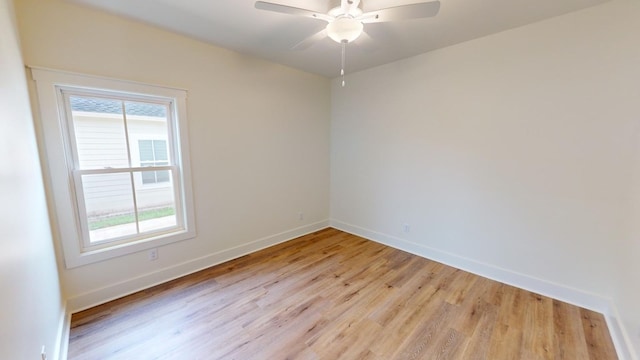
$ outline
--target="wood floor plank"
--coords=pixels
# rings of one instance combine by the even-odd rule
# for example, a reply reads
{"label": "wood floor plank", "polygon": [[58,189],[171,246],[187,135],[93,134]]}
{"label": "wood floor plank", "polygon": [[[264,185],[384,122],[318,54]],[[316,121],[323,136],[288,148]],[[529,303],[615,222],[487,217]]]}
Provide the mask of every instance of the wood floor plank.
{"label": "wood floor plank", "polygon": [[555,359],[589,359],[589,355],[583,328],[581,313],[579,308],[570,305],[557,300],[553,300],[554,323],[555,333],[554,331],[555,340],[554,338]]}
{"label": "wood floor plank", "polygon": [[537,294],[528,293],[524,295],[526,300],[524,302],[525,314],[523,328],[523,346],[525,350],[523,352],[528,358],[541,359],[552,359],[554,355],[553,348],[553,337],[554,333],[553,322],[553,308],[551,299]]}
{"label": "wood floor plank", "polygon": [[[491,343],[491,337],[497,324],[498,310],[494,305],[490,304],[480,297],[476,303],[476,307],[473,311],[478,314],[474,320],[470,323],[469,327],[461,326],[460,331],[463,332],[467,329],[473,328],[473,332],[467,334],[469,340],[461,358],[473,360],[490,359],[489,354],[489,347]],[[471,324],[475,322],[475,326]]]}
{"label": "wood floor plank", "polygon": [[435,358],[435,354],[439,352],[438,344],[441,339],[446,336],[447,330],[447,323],[453,318],[454,306],[445,302],[439,302],[438,309],[430,316],[425,318],[403,343],[402,349],[400,347],[401,352],[394,354],[394,358],[412,359]]}
{"label": "wood floor plank", "polygon": [[370,359],[377,360],[400,359],[617,359],[603,315],[503,284],[333,229],[326,229],[198,272],[73,315],[70,334],[69,359],[240,359]]}
{"label": "wood floor plank", "polygon": [[612,341],[604,318],[601,314],[585,309],[580,309],[583,321],[582,320],[585,338],[590,359],[605,359],[614,358],[615,354],[615,350],[613,346],[608,346]]}

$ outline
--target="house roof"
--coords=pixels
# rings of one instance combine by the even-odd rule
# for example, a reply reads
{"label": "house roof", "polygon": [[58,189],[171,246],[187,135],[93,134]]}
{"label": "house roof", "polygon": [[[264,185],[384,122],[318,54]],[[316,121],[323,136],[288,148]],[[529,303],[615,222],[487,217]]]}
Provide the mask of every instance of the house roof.
{"label": "house roof", "polygon": [[[70,100],[72,111],[76,111],[113,114],[122,114],[122,101],[118,100],[99,98],[91,98],[87,97],[71,96]],[[158,104],[145,103],[128,101],[124,101],[127,116],[128,115],[132,115],[156,117],[166,117],[166,106]]]}

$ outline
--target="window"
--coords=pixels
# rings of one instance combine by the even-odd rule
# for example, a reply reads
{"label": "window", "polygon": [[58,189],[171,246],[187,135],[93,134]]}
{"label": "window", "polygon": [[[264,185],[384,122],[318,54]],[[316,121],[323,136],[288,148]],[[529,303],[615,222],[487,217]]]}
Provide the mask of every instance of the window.
{"label": "window", "polygon": [[73,267],[189,238],[195,236],[191,195],[185,113],[185,91],[33,68],[41,107],[41,120],[44,132],[47,160],[60,238],[63,246],[67,267]]}
{"label": "window", "polygon": [[[147,166],[161,166],[168,165],[167,145],[165,140],[139,140],[140,166],[144,167]],[[165,169],[160,171],[144,172],[142,178],[142,184],[152,184],[169,182],[169,173]]]}

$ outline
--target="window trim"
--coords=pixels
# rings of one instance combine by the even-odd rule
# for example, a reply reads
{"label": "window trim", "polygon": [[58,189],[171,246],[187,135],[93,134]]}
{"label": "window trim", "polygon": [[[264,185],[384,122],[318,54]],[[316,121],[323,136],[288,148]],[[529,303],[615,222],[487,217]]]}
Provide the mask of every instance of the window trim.
{"label": "window trim", "polygon": [[[41,139],[44,146],[41,150],[44,170],[50,205],[53,210],[51,216],[54,235],[62,246],[66,268],[72,268],[196,237],[193,203],[186,109],[187,90],[144,84],[135,82],[32,67],[31,71],[32,77],[35,81],[40,113],[38,117]],[[174,137],[177,143],[174,149],[168,149],[175,160],[175,166],[169,165],[167,169],[179,169],[173,173],[181,187],[175,186],[176,197],[181,199],[175,206],[181,206],[184,214],[183,230],[167,234],[161,231],[143,239],[100,247],[94,246],[87,250],[83,245],[83,230],[79,220],[80,209],[77,204],[74,176],[78,176],[74,171],[73,158],[70,158],[69,148],[74,142],[67,141],[67,122],[62,89],[74,89],[102,94],[111,92],[130,95],[148,101],[148,96],[159,98],[173,102],[173,123],[168,130]],[[149,167],[139,168],[148,171]]]}

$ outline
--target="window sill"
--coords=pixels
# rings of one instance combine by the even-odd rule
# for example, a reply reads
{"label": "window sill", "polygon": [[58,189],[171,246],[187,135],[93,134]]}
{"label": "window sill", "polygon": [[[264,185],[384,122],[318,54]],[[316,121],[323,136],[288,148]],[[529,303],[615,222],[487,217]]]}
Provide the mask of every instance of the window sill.
{"label": "window sill", "polygon": [[88,250],[83,252],[79,252],[66,257],[66,268],[72,268],[102,261],[162,246],[177,242],[194,238],[196,236],[195,231],[182,230],[143,239],[136,241],[94,250]]}

